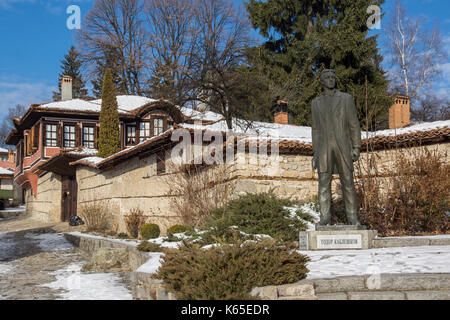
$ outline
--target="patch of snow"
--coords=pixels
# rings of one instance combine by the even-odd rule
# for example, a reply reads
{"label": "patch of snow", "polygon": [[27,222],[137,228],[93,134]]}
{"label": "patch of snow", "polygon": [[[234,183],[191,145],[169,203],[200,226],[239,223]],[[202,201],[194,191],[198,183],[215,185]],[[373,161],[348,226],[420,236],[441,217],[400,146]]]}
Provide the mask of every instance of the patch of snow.
{"label": "patch of snow", "polygon": [[176,249],[182,244],[181,240],[180,242],[171,242],[165,241],[166,237],[158,237],[160,238],[150,239],[147,241],[153,243],[160,245],[162,247],[167,248]]}
{"label": "patch of snow", "polygon": [[223,115],[210,111],[205,111],[203,112],[196,110],[184,107],[180,107],[179,110],[186,116],[192,119],[196,120],[215,121],[219,121],[223,119]]}
{"label": "patch of snow", "polygon": [[[307,203],[300,206],[301,207],[296,206],[290,207],[282,207],[287,210],[288,210],[291,218],[293,219],[297,219],[305,223],[307,228],[306,231],[315,231],[315,224],[319,222],[320,220],[320,212],[316,211],[313,203]],[[305,220],[300,218],[297,214],[297,210],[301,210],[302,212],[307,214],[313,218],[314,222],[314,223]]]}
{"label": "patch of snow", "polygon": [[11,177],[14,173],[13,169],[9,168],[6,168],[0,167],[0,174],[5,175],[11,175]]}
{"label": "patch of snow", "polygon": [[6,264],[0,263],[0,275],[5,274],[7,274],[11,272],[12,271],[12,267],[8,264]]}
{"label": "patch of snow", "polygon": [[377,273],[450,273],[450,246],[423,246],[419,247],[408,247],[386,248],[363,250],[334,250],[312,251],[297,251],[308,256],[312,259],[307,265],[310,272],[307,277],[308,279],[321,278],[332,278],[341,276],[360,275],[365,275]]}
{"label": "patch of snow", "polygon": [[[125,95],[118,95],[116,97],[118,105],[118,109],[127,112],[137,109],[147,104],[152,102],[157,101],[157,100],[141,96]],[[96,100],[91,101],[91,103],[96,104],[101,107],[102,99],[98,99]]]}
{"label": "patch of snow", "polygon": [[35,240],[39,240],[39,246],[43,252],[44,251],[60,250],[73,249],[73,244],[66,240],[62,234],[58,233],[46,233],[40,234],[28,233],[23,236],[26,238]]}
{"label": "patch of snow", "polygon": [[[369,137],[380,136],[393,136],[413,132],[422,131],[426,131],[448,127],[450,127],[450,120],[444,120],[446,121],[441,121],[427,122],[413,125],[409,127],[403,128],[383,130],[373,132],[369,132]],[[362,131],[362,137],[366,139],[366,132]]]}
{"label": "patch of snow", "polygon": [[121,283],[121,279],[115,274],[111,273],[81,273],[82,263],[73,263],[63,269],[50,273],[56,276],[56,281],[43,285],[43,286],[58,290],[64,290],[67,292],[61,293],[61,298],[64,300],[132,300],[131,292]]}
{"label": "patch of snow", "polygon": [[100,112],[100,105],[96,103],[93,102],[95,101],[88,101],[80,99],[71,99],[73,100],[59,101],[53,102],[45,104],[43,104],[39,106],[40,108],[55,109],[63,109],[81,111],[85,111]]}
{"label": "patch of snow", "polygon": [[162,264],[162,256],[164,256],[164,253],[152,252],[148,253],[149,256],[149,260],[134,271],[139,272],[151,274],[154,274]]}
{"label": "patch of snow", "polygon": [[87,148],[83,147],[83,148],[73,150],[68,152],[68,154],[73,155],[78,155],[95,156],[98,152],[98,150],[96,149]]}
{"label": "patch of snow", "polygon": [[104,158],[98,157],[86,157],[88,158],[83,158],[77,161],[85,161],[91,164],[95,165],[99,163],[104,160]]}

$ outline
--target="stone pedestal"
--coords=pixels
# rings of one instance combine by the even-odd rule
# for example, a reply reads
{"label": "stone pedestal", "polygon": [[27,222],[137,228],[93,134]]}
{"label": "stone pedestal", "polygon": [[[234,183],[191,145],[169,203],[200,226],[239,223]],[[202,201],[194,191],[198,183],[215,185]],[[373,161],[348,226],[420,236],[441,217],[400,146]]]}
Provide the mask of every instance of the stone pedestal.
{"label": "stone pedestal", "polygon": [[[359,228],[347,229],[343,226],[338,226],[338,228],[333,228],[334,226],[328,226],[319,228],[322,230],[314,231],[308,231],[300,232],[299,237],[299,250],[337,250],[341,249],[345,250],[360,249],[367,249],[372,248],[372,241],[377,237],[377,230],[366,230]],[[323,230],[324,227],[328,230]]]}

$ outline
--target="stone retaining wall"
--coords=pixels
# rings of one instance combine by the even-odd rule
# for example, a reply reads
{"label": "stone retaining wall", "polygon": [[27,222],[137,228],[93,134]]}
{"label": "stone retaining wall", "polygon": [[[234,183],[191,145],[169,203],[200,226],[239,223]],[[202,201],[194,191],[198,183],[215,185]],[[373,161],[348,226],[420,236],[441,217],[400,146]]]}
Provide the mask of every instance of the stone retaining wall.
{"label": "stone retaining wall", "polygon": [[38,178],[37,192],[38,191],[36,198],[31,188],[26,191],[26,213],[39,220],[45,222],[61,222],[61,207],[62,187],[61,176],[54,173],[48,172]]}
{"label": "stone retaining wall", "polygon": [[119,248],[126,249],[129,254],[129,265],[134,271],[130,273],[130,286],[131,284],[133,298],[137,300],[175,300],[175,296],[165,290],[162,280],[156,280],[151,278],[149,273],[135,271],[149,259],[149,255],[144,252],[138,251],[133,244],[128,244],[121,242],[114,241],[106,239],[100,239],[86,236],[74,235],[66,232],[64,235],[66,239],[85,252],[90,255],[99,248]]}

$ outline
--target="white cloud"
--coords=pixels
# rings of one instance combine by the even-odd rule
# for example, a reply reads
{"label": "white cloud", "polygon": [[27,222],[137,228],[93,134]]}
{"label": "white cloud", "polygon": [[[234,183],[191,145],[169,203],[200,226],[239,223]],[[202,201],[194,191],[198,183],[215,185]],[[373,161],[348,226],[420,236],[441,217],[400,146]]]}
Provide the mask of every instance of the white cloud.
{"label": "white cloud", "polygon": [[43,82],[19,81],[16,79],[12,81],[8,81],[3,76],[0,80],[0,114],[5,115],[9,107],[12,107],[18,104],[21,104],[28,108],[31,104],[36,103],[48,102],[52,100],[52,92],[56,90],[56,86],[50,86]]}

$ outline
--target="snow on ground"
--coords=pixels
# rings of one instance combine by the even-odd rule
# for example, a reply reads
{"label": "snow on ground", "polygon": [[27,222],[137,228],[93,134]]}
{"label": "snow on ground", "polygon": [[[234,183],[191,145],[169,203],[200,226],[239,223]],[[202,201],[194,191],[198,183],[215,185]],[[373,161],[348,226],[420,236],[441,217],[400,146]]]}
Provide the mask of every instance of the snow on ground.
{"label": "snow on ground", "polygon": [[[287,207],[282,207],[285,209],[289,211],[291,219],[292,218],[296,218],[300,220],[306,224],[306,231],[315,231],[315,224],[316,222],[317,224],[320,220],[320,212],[316,211],[314,203],[306,203],[298,207],[299,206]],[[314,223],[305,220],[300,218],[297,214],[297,210],[301,210],[304,213],[309,215],[313,219],[315,223]]]}
{"label": "snow on ground", "polygon": [[12,267],[9,265],[5,263],[0,263],[0,275],[3,274],[7,274],[11,272],[12,271]]}
{"label": "snow on ground", "polygon": [[26,238],[35,240],[39,240],[39,246],[42,251],[63,250],[73,248],[73,245],[68,241],[65,238],[62,234],[58,233],[49,233],[39,234],[29,233],[23,236]]}
{"label": "snow on ground", "polygon": [[55,289],[64,290],[68,291],[61,294],[61,299],[66,300],[132,300],[131,292],[122,284],[121,280],[116,274],[110,273],[81,273],[82,263],[74,263],[61,270],[51,273],[56,276],[56,281],[43,285]]}
{"label": "snow on ground", "polygon": [[147,262],[142,265],[137,269],[134,271],[139,272],[152,274],[156,272],[161,265],[162,263],[162,259],[161,259],[164,254],[165,253],[154,252],[150,252],[149,254],[148,252],[149,260],[148,259]]}
{"label": "snow on ground", "polygon": [[311,259],[307,266],[310,271],[307,277],[308,279],[323,278],[332,278],[342,276],[360,275],[390,273],[450,273],[450,246],[422,246],[418,247],[406,247],[386,248],[363,250],[334,250],[312,251],[297,251],[310,257]]}

